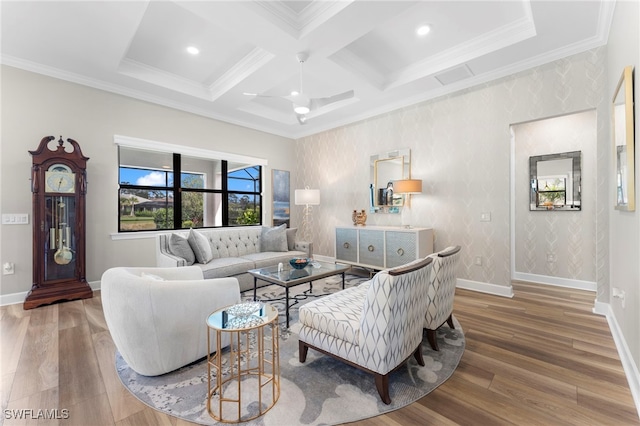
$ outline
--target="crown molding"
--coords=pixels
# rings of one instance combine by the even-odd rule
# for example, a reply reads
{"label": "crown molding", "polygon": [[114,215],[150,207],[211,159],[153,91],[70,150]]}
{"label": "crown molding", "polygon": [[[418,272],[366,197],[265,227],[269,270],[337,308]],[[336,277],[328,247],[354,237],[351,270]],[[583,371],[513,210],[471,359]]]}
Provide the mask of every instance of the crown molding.
{"label": "crown molding", "polygon": [[275,55],[263,49],[256,47],[240,61],[230,68],[218,79],[212,84],[208,88],[210,99],[212,101],[220,97],[273,59]]}
{"label": "crown molding", "polygon": [[296,12],[279,1],[256,1],[252,3],[267,15],[267,19],[297,39],[303,38],[351,4],[354,0],[333,0],[331,1],[313,1],[299,13]]}
{"label": "crown molding", "polygon": [[476,38],[469,42],[460,45],[424,60],[415,63],[390,75],[385,90],[391,89],[465,63],[481,56],[488,54],[531,38],[537,34],[530,8],[529,2],[526,2],[528,13],[522,18]]}

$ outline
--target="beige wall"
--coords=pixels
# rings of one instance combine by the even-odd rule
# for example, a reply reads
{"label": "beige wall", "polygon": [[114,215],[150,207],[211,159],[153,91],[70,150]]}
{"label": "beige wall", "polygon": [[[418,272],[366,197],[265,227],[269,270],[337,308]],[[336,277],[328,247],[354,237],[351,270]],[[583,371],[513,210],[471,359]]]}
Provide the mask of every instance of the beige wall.
{"label": "beige wall", "polygon": [[[271,223],[271,168],[289,170],[294,160],[294,142],[289,139],[256,131],[79,85],[8,67],[2,66],[1,138],[0,205],[2,213],[29,213],[31,219],[30,169],[32,160],[27,150],[36,149],[42,137],[52,135],[76,140],[86,156],[91,157],[88,163],[87,226],[87,279],[91,282],[98,281],[107,268],[115,266],[155,265],[154,239],[112,240],[111,234],[117,232],[118,198],[118,169],[117,150],[113,140],[114,134],[268,159],[268,166],[264,172],[264,211],[265,223]],[[25,292],[30,289],[32,282],[32,224],[26,225],[1,225],[0,261],[16,263],[16,273],[12,275],[0,275],[1,283],[0,295]]]}
{"label": "beige wall", "polygon": [[[460,244],[463,248],[459,278],[471,282],[509,287],[511,280],[510,251],[510,210],[511,124],[592,109],[598,109],[598,129],[603,128],[608,106],[604,89],[604,47],[551,63],[458,93],[398,110],[388,114],[302,139],[298,146],[298,185],[309,185],[321,189],[322,203],[314,211],[314,249],[317,253],[333,257],[335,240],[333,230],[335,226],[349,224],[352,210],[368,207],[369,155],[399,148],[410,148],[412,157],[412,176],[423,180],[424,194],[412,197],[411,212],[413,225],[433,228],[435,232],[435,249],[440,250],[451,244]],[[368,224],[401,225],[401,215],[369,215]],[[596,262],[598,250],[608,250],[607,244],[600,243],[601,247],[589,250],[584,261],[601,268],[606,266]],[[588,235],[606,234],[606,221],[593,220]],[[589,191],[590,209],[599,203],[598,189],[591,187]],[[598,131],[597,144],[608,145],[606,132]],[[491,222],[480,222],[481,213],[491,213]],[[593,139],[586,142],[591,153],[595,148]],[[482,266],[475,265],[475,256],[482,256]],[[588,277],[595,279],[592,270]]]}
{"label": "beige wall", "polygon": [[[625,292],[624,307],[622,300],[607,294],[613,314],[635,363],[636,376],[640,368],[640,212],[638,200],[640,192],[640,145],[639,141],[640,127],[640,87],[639,81],[640,73],[640,31],[638,25],[640,21],[640,4],[636,1],[632,2],[625,1],[617,3],[609,39],[607,56],[608,74],[606,89],[608,101],[612,98],[617,84],[625,66],[631,65],[635,67],[634,75],[635,81],[635,158],[636,212],[621,212],[613,209],[614,199],[613,182],[607,203],[610,213],[611,243],[610,269],[611,273],[611,289],[616,288]],[[636,399],[640,407],[640,377],[636,377]],[[613,161],[610,159],[609,174],[613,178]],[[612,155],[613,145],[609,136],[609,148]]]}

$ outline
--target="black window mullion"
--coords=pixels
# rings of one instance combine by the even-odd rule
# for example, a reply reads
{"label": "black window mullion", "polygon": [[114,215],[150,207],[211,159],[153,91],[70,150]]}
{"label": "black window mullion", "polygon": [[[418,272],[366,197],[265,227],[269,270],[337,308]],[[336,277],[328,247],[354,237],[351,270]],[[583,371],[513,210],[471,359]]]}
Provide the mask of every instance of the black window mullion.
{"label": "black window mullion", "polygon": [[182,229],[182,203],[181,174],[181,155],[174,152],[173,157],[173,173],[174,177],[173,184],[173,216],[174,220],[173,227],[175,229]]}
{"label": "black window mullion", "polygon": [[222,181],[222,226],[230,226],[229,221],[229,203],[228,180],[228,163],[226,160],[222,160],[221,170],[223,178]]}

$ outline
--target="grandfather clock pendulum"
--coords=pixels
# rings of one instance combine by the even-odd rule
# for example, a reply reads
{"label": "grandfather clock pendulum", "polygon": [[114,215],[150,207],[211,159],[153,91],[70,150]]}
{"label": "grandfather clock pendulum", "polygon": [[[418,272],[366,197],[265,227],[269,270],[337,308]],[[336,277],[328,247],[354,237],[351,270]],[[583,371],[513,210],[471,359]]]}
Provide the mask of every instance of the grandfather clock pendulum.
{"label": "grandfather clock pendulum", "polygon": [[33,239],[33,285],[24,302],[24,309],[29,309],[63,300],[69,300],[91,298],[93,293],[86,280],[85,238],[86,204],[85,199],[87,187],[86,172],[86,164],[89,159],[82,154],[79,144],[71,139],[63,140],[61,136],[56,145],[54,136],[47,136],[42,139],[36,151],[29,151],[32,156]]}

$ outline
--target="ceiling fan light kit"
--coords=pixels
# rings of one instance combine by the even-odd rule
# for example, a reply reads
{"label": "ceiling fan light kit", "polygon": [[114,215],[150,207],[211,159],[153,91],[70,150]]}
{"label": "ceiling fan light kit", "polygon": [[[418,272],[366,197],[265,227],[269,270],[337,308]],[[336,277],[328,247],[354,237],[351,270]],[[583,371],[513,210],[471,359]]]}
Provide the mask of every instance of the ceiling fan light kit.
{"label": "ceiling fan light kit", "polygon": [[296,112],[298,114],[306,114],[310,112],[310,108],[307,106],[302,105],[298,105],[294,104],[294,112]]}

